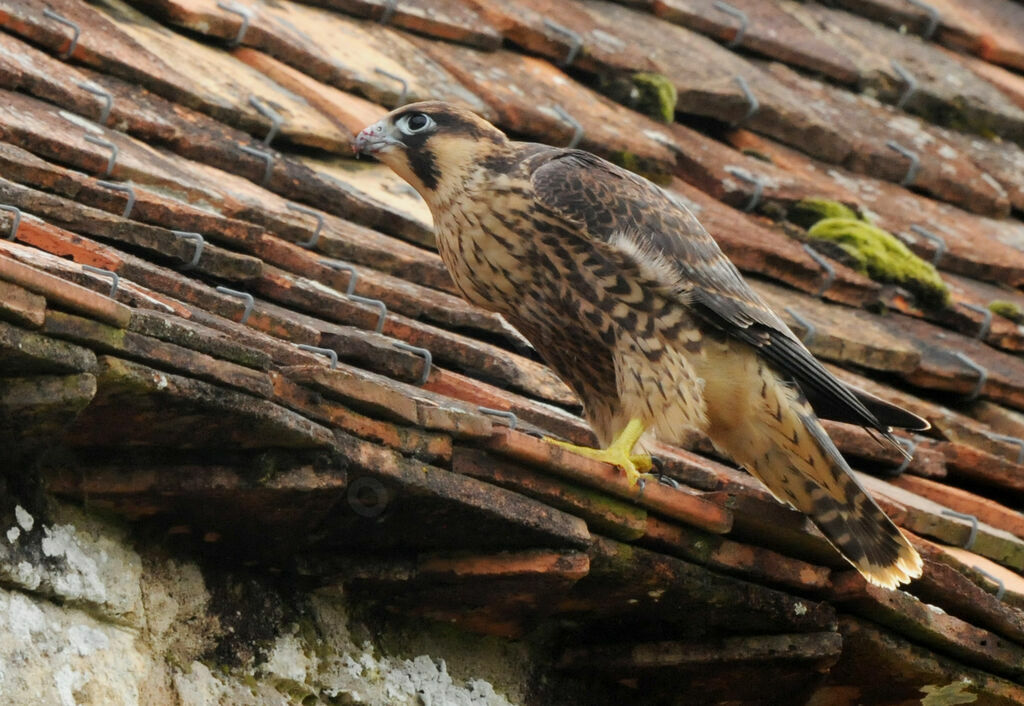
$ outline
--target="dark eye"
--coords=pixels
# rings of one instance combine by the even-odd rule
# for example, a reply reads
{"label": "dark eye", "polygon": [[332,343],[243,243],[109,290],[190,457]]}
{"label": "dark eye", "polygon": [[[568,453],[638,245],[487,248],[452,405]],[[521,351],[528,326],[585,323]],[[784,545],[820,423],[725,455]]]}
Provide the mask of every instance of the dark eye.
{"label": "dark eye", "polygon": [[399,129],[406,135],[411,135],[429,130],[435,125],[434,120],[428,115],[424,113],[410,113],[399,118],[396,123]]}

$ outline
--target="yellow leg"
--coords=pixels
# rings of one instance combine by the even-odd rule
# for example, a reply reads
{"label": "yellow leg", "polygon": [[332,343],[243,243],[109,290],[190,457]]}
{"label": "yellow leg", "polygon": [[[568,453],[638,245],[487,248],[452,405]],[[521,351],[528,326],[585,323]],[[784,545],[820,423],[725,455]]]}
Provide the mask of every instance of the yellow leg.
{"label": "yellow leg", "polygon": [[607,448],[601,449],[580,446],[558,440],[547,438],[548,442],[569,450],[577,454],[612,464],[622,469],[633,487],[641,481],[643,475],[654,466],[650,456],[646,454],[632,454],[633,448],[645,430],[643,423],[640,419],[632,419]]}

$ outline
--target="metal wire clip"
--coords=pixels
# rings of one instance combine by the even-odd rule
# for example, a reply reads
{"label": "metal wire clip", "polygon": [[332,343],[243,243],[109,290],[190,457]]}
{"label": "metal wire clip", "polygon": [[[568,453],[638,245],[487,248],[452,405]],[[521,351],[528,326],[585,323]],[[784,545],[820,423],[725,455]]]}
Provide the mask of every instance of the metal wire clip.
{"label": "metal wire clip", "polygon": [[115,297],[119,284],[119,275],[113,271],[88,265],[82,265],[82,270],[89,273],[110,279],[111,280],[111,284],[108,296],[113,299]]}
{"label": "metal wire clip", "polygon": [[254,298],[252,294],[222,286],[217,286],[216,291],[222,294],[244,300],[244,311],[239,323],[245,325],[254,307]]}

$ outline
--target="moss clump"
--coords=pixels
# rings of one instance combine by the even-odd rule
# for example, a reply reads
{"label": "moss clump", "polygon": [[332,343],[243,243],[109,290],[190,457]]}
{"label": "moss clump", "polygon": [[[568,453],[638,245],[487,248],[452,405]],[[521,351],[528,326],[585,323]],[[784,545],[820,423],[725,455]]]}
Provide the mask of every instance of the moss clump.
{"label": "moss clump", "polygon": [[831,218],[839,218],[863,221],[864,219],[855,211],[841,202],[822,198],[804,198],[791,207],[789,214],[790,221],[806,229],[812,226],[821,220]]}
{"label": "moss clump", "polygon": [[898,284],[913,293],[923,307],[937,308],[949,305],[949,290],[933,266],[916,256],[901,242],[891,234],[873,225],[855,218],[830,217],[820,220],[806,232],[811,239],[833,243],[847,255],[853,268],[877,281]]}
{"label": "moss clump", "polygon": [[636,99],[634,105],[635,109],[656,120],[666,123],[673,123],[678,96],[675,86],[666,76],[656,73],[639,72],[632,75],[632,82],[637,91]]}
{"label": "moss clump", "polygon": [[988,309],[995,314],[1010,320],[1016,323],[1024,323],[1024,310],[1017,304],[1013,302],[1005,300],[993,300],[988,305]]}

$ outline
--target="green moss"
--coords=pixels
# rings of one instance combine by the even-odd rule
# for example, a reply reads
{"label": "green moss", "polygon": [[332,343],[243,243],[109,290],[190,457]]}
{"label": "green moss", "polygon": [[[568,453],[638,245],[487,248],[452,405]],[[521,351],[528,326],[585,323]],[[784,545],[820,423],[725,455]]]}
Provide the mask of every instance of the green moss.
{"label": "green moss", "polygon": [[743,154],[767,163],[774,163],[772,157],[765,153],[759,151],[753,148],[745,148],[740,151]]}
{"label": "green moss", "polygon": [[635,109],[656,120],[666,123],[673,123],[678,96],[675,86],[666,76],[656,73],[639,72],[632,75],[632,82],[638,93],[636,98]]}
{"label": "green moss", "polygon": [[294,679],[282,678],[272,680],[273,687],[280,693],[287,698],[293,703],[304,704],[302,705],[316,703],[318,699],[316,692],[307,685]]}
{"label": "green moss", "polygon": [[1017,304],[1013,302],[1005,300],[993,300],[988,305],[988,309],[993,313],[1008,319],[1016,323],[1024,323],[1024,310]]}
{"label": "green moss", "polygon": [[811,239],[833,243],[847,255],[853,268],[877,281],[898,284],[913,293],[922,306],[936,308],[949,305],[949,290],[933,266],[919,258],[891,234],[875,226],[855,218],[831,217],[819,221],[806,232]]}
{"label": "green moss", "polygon": [[804,228],[809,228],[821,220],[828,218],[840,218],[858,220],[863,220],[857,212],[840,202],[822,198],[804,198],[791,207],[788,216],[790,221]]}
{"label": "green moss", "polygon": [[671,181],[672,173],[664,171],[665,165],[652,160],[645,160],[632,151],[624,150],[608,154],[610,161],[628,170],[638,174],[657,184],[665,186]]}
{"label": "green moss", "polygon": [[628,150],[624,150],[620,152],[615,152],[612,156],[614,162],[620,166],[630,171],[639,172],[641,168],[640,161],[636,154]]}

